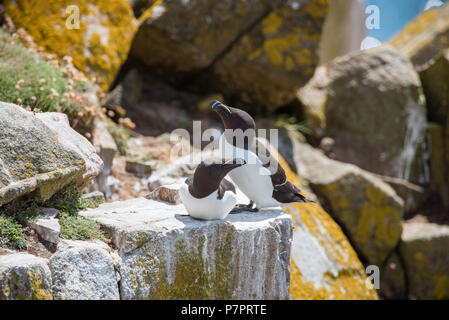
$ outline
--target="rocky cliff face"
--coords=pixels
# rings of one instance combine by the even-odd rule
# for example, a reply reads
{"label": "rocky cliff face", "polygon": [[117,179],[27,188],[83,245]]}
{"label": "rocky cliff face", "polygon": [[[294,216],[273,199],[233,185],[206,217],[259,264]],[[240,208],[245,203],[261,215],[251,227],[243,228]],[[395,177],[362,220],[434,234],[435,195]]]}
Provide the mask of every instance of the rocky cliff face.
{"label": "rocky cliff face", "polygon": [[308,123],[318,136],[330,136],[335,142],[332,150],[338,160],[355,164],[366,170],[419,183],[428,183],[427,168],[424,157],[426,120],[425,100],[419,77],[413,66],[406,57],[392,47],[385,46],[336,58],[332,63],[319,67],[310,82],[298,92],[298,97],[305,107]]}
{"label": "rocky cliff face", "polygon": [[144,199],[137,199],[116,203],[106,204],[98,208],[80,213],[85,217],[96,220],[111,233],[111,238],[121,257],[120,270],[121,279],[120,286],[121,299],[288,299],[290,278],[289,269],[292,225],[290,217],[282,211],[268,211],[255,215],[248,213],[232,215],[223,221],[197,221],[187,215],[182,205],[175,206]]}
{"label": "rocky cliff face", "polygon": [[38,45],[55,54],[61,59],[65,56],[71,56],[76,67],[97,80],[104,90],[108,89],[120,67],[126,59],[134,34],[137,29],[137,22],[134,18],[131,8],[125,0],[113,0],[108,2],[100,1],[79,1],[75,4],[70,1],[47,1],[45,5],[37,1],[5,1],[6,14],[16,25],[28,31]]}
{"label": "rocky cliff face", "polygon": [[23,109],[17,105],[0,102],[0,125],[2,129],[0,133],[0,138],[3,142],[0,147],[0,206],[25,195],[32,193],[37,201],[46,201],[55,193],[67,185],[75,183],[81,187],[87,185],[102,169],[103,163],[88,140],[79,134],[70,127],[66,115],[58,113],[45,113],[37,115]]}
{"label": "rocky cliff face", "polygon": [[290,216],[280,210],[262,212],[258,214],[244,213],[229,216],[226,220],[206,221],[195,220],[188,216],[182,205],[171,205],[142,198],[105,204],[98,208],[79,213],[84,217],[98,221],[111,237],[117,251],[110,249],[106,244],[99,241],[82,241],[62,240],[49,260],[36,257],[30,254],[14,253],[0,256],[0,297],[4,299],[148,299],[288,299],[290,284],[290,255],[292,228]]}
{"label": "rocky cliff face", "polygon": [[[361,0],[216,1],[208,0],[122,0],[37,1],[9,0],[0,5],[0,257],[0,299],[290,299],[443,299],[448,297],[447,238],[449,197],[448,54],[448,5],[428,11],[404,28],[389,44],[372,50],[356,51],[364,34],[365,17]],[[217,99],[231,106],[248,110],[260,129],[279,129],[278,147],[269,147],[285,170],[288,179],[316,203],[295,203],[285,208],[230,216],[221,221],[197,221],[187,215],[178,196],[179,185],[194,171],[200,159],[214,154],[193,149],[189,143],[198,139],[195,120],[201,120],[201,130],[222,128],[208,102]],[[168,133],[177,128],[185,136],[180,145]],[[238,203],[250,201],[237,188]],[[195,152],[193,157],[177,153],[181,149]]]}

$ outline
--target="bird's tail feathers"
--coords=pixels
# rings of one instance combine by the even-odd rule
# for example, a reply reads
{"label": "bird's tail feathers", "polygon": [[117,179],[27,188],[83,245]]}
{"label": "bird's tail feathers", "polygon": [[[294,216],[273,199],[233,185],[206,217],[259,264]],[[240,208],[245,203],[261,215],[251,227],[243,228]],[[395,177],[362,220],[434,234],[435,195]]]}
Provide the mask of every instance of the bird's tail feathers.
{"label": "bird's tail feathers", "polygon": [[309,203],[314,203],[316,202],[305,198],[305,196],[301,195],[303,194],[297,193],[296,196],[298,197],[298,201],[296,202]]}

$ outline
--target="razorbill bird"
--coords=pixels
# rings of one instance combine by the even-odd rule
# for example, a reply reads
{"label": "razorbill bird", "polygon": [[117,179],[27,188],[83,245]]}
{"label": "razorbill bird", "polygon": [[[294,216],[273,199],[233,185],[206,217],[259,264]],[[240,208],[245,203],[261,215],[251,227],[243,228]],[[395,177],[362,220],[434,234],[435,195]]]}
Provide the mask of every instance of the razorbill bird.
{"label": "razorbill bird", "polygon": [[[245,160],[246,164],[235,169],[228,173],[232,180],[237,186],[251,201],[246,207],[251,210],[255,202],[256,207],[253,211],[263,208],[285,206],[295,202],[314,202],[306,199],[302,194],[300,190],[288,181],[284,170],[277,161],[256,137],[255,134],[256,127],[253,118],[245,111],[227,106],[218,101],[212,101],[210,104],[213,110],[219,115],[226,130],[220,138],[219,143],[220,150],[225,157],[237,157]],[[247,133],[243,139],[234,137],[237,129]]]}
{"label": "razorbill bird", "polygon": [[224,219],[236,205],[236,193],[234,185],[229,181],[223,178],[232,170],[246,164],[242,159],[227,160],[211,158],[201,162],[195,170],[194,175],[186,179],[179,191],[180,198],[190,216],[194,218],[206,220],[215,219]]}

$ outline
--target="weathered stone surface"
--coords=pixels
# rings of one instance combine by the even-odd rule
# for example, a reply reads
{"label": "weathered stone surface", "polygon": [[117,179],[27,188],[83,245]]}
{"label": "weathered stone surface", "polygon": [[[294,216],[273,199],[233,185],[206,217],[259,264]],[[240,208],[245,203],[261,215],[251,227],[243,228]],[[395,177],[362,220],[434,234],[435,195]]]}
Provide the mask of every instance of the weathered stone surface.
{"label": "weathered stone surface", "polygon": [[3,141],[0,145],[0,206],[26,194],[33,193],[33,197],[39,201],[47,200],[56,192],[69,183],[75,183],[81,186],[87,184],[89,180],[101,171],[102,165],[101,159],[95,154],[95,150],[85,138],[69,127],[66,115],[53,113],[35,115],[31,112],[26,111],[17,105],[0,102],[0,141]]}
{"label": "weathered stone surface", "polygon": [[[345,235],[335,221],[319,205],[311,203],[297,203],[286,207],[286,211],[292,216],[294,227],[291,258],[291,275],[290,298],[295,299],[302,299],[311,300],[324,299],[328,300],[337,299],[377,299],[377,295],[367,278],[364,268]],[[286,172],[288,180],[301,188],[298,179],[283,159],[279,156],[279,162]],[[275,155],[275,150],[269,150]]]}
{"label": "weathered stone surface", "polygon": [[418,185],[413,184],[405,180],[397,178],[382,176],[379,175],[378,177],[388,184],[394,189],[396,193],[404,202],[404,214],[409,213],[415,212],[424,205],[425,201],[429,198],[429,195],[424,188]]}
{"label": "weathered stone surface", "polygon": [[400,222],[403,215],[403,200],[399,198],[393,189],[376,176],[353,165],[339,162],[328,158],[319,151],[304,143],[294,140],[294,153],[299,175],[309,182],[310,186],[321,202],[344,228],[358,252],[371,264],[381,265],[399,241],[401,232],[401,226]]}
{"label": "weathered stone surface", "polygon": [[443,204],[447,208],[449,208],[449,188],[447,164],[446,153],[446,145],[444,128],[437,124],[431,123],[428,128],[430,144],[430,159],[431,179],[433,190],[439,194]]}
{"label": "weathered stone surface", "polygon": [[346,54],[353,51],[359,50],[362,42],[366,34],[364,7],[363,1],[359,0],[332,0],[329,6],[329,10],[324,24],[320,47],[320,64],[330,61],[336,57]]}
{"label": "weathered stone surface", "polygon": [[85,194],[83,194],[83,198],[87,200],[97,201],[101,203],[104,203],[105,201],[105,197],[103,193],[99,191],[95,191]]}
{"label": "weathered stone surface", "polygon": [[72,56],[74,64],[78,69],[95,77],[104,90],[108,89],[120,67],[126,59],[135,32],[137,28],[137,22],[134,18],[132,10],[125,0],[111,0],[106,2],[99,0],[82,0],[75,2],[78,9],[79,25],[75,24],[77,11],[68,6],[74,5],[73,1],[67,0],[53,1],[47,2],[44,7],[39,0],[23,0],[13,1],[8,0],[5,4],[7,16],[11,17],[15,25],[26,29],[34,39],[37,44],[45,48],[47,52],[52,52],[61,58],[65,56]]}
{"label": "weathered stone surface", "polygon": [[104,193],[109,198],[111,197],[112,193],[106,182],[108,177],[111,172],[114,158],[118,151],[117,146],[113,138],[106,128],[106,123],[99,121],[95,121],[94,128],[92,134],[92,143],[97,153],[103,161],[104,164],[102,172],[96,177],[95,182],[95,188]]}
{"label": "weathered stone surface", "polygon": [[380,286],[379,291],[382,298],[387,299],[407,299],[407,294],[406,277],[404,268],[402,264],[401,260],[395,251],[386,261],[381,269],[380,278]]}
{"label": "weathered stone surface", "polygon": [[84,137],[71,128],[66,114],[60,113],[47,112],[36,114],[37,118],[44,122],[47,127],[51,129],[52,132],[56,133],[57,144],[58,142],[66,150],[72,150],[81,156],[86,168],[82,176],[78,181],[78,184],[81,188],[85,186],[103,170],[103,162],[90,142]]}
{"label": "weathered stone surface", "polygon": [[137,176],[139,177],[143,177],[149,175],[153,170],[153,166],[155,165],[154,161],[143,161],[128,159],[126,162],[125,170],[128,172],[133,173]]}
{"label": "weathered stone surface", "polygon": [[89,299],[104,300],[115,300],[119,299],[119,292],[113,259],[106,244],[99,241],[83,241],[61,240],[54,255],[50,259],[49,265],[52,273],[53,283],[53,295],[54,299],[67,300],[85,300]]}
{"label": "weathered stone surface", "polygon": [[449,5],[447,4],[442,7],[430,10],[423,13],[410,23],[390,41],[391,45],[397,48],[409,57],[415,65],[423,65],[436,57],[445,49],[449,47]]}
{"label": "weathered stone surface", "polygon": [[141,15],[139,19],[142,23],[135,37],[130,54],[138,58],[145,64],[149,66],[162,68],[178,72],[193,72],[211,65],[215,58],[224,51],[243,33],[270,11],[277,1],[258,0],[240,1],[214,1],[210,0],[204,1],[194,0],[188,1],[170,0],[157,3]]}
{"label": "weathered stone surface", "polygon": [[284,3],[279,7],[272,11],[265,18],[234,44],[229,52],[215,64],[214,69],[221,90],[238,98],[243,103],[251,103],[269,110],[273,110],[294,100],[294,91],[308,81],[313,74],[313,71],[319,60],[318,53],[321,33],[328,7],[328,0],[293,0]]}
{"label": "weathered stone surface", "polygon": [[[294,233],[292,247],[290,297],[294,299],[377,299],[376,291],[366,285],[367,277],[357,255],[340,228],[325,211],[315,204],[301,204],[297,203],[285,209],[292,216],[296,230]],[[202,158],[199,154],[178,159],[171,165],[154,172],[150,186],[153,184],[155,188],[161,184],[177,182],[183,183],[184,178],[194,173],[195,165]],[[288,180],[304,190],[304,186],[299,184],[298,179],[283,159],[279,156],[279,162],[286,171]],[[237,187],[237,203],[248,203],[248,200]],[[271,154],[278,154],[274,149],[270,148]],[[202,153],[207,157],[214,155],[212,154]],[[306,191],[307,197],[312,198],[310,193]]]}
{"label": "weathered stone surface", "polygon": [[83,216],[97,221],[108,231],[122,258],[120,269],[122,279],[120,287],[122,299],[247,299],[287,299],[289,295],[290,272],[289,267],[292,225],[290,217],[281,210],[263,211],[256,215],[248,213],[230,215],[224,220],[203,221],[192,219],[187,213],[182,205],[175,206],[142,198],[105,204],[96,209],[90,209],[79,214]]}
{"label": "weathered stone surface", "polygon": [[449,299],[449,293],[449,227],[437,225],[432,223],[404,223],[403,226],[402,240],[400,246],[400,253],[405,265],[405,269],[407,274],[409,293],[409,297],[413,299]]}
{"label": "weathered stone surface", "polygon": [[410,61],[402,54],[390,46],[382,46],[377,48],[353,53],[334,59],[332,63],[319,67],[307,85],[298,91],[298,97],[305,107],[308,124],[318,136],[328,136],[336,140],[333,149],[337,160],[355,164],[364,169],[383,175],[401,178],[416,183],[423,183],[427,182],[424,154],[426,120],[425,99],[423,95],[420,80]]}
{"label": "weathered stone surface", "polygon": [[423,88],[424,93],[426,97],[426,104],[429,120],[444,126],[446,125],[447,121],[449,106],[449,84],[447,79],[449,79],[449,50],[445,50],[445,52],[434,60],[426,64],[419,73]]}
{"label": "weathered stone surface", "polygon": [[25,253],[16,253],[14,254],[0,255],[0,300],[43,300],[52,299],[51,283],[52,283],[50,271],[48,267],[48,260]]}
{"label": "weathered stone surface", "polygon": [[59,242],[59,236],[61,229],[58,219],[51,217],[45,218],[40,218],[30,224],[30,227],[44,240],[55,244]]}
{"label": "weathered stone surface", "polygon": [[147,199],[164,201],[173,204],[180,204],[182,203],[179,195],[179,190],[182,185],[183,184],[172,184],[170,185],[165,185],[158,187],[154,190],[147,196],[146,197]]}

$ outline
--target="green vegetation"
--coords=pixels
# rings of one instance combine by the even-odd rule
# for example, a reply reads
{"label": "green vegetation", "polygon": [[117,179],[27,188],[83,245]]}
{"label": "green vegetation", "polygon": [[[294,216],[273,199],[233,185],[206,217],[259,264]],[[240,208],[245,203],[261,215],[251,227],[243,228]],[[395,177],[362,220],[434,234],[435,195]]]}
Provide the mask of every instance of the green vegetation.
{"label": "green vegetation", "polygon": [[141,161],[146,162],[152,160],[152,158],[150,154],[146,154],[141,157]]}
{"label": "green vegetation", "polygon": [[59,217],[59,222],[61,226],[61,232],[60,237],[65,239],[80,240],[98,239],[104,241],[106,238],[98,223],[80,216],[72,216],[66,213],[62,213]]}
{"label": "green vegetation", "polygon": [[12,249],[21,249],[25,247],[25,234],[24,230],[21,225],[13,221],[13,219],[2,214],[0,216],[0,247],[6,247]]}
{"label": "green vegetation", "polygon": [[54,195],[54,196],[44,204],[49,207],[55,208],[70,215],[75,216],[79,210],[84,210],[88,208],[94,208],[98,207],[102,202],[99,200],[83,199],[81,191],[77,190],[77,188],[73,186],[68,186]]}
{"label": "green vegetation", "polygon": [[296,119],[296,117],[284,114],[282,114],[277,118],[276,122],[276,126],[285,128],[289,130],[297,131],[308,135],[312,133],[312,131],[306,126],[304,121],[300,122]]}
{"label": "green vegetation", "polygon": [[16,212],[15,216],[14,216],[16,221],[23,225],[27,225],[38,217],[40,213],[39,207],[35,202],[29,203],[25,202]]}
{"label": "green vegetation", "polygon": [[12,206],[7,209],[2,213],[0,213],[0,247],[7,247],[13,249],[23,249],[25,246],[25,235],[26,227],[34,220],[39,217],[40,213],[39,207],[42,205],[60,210],[59,219],[62,229],[61,236],[62,238],[78,240],[95,239],[105,240],[105,236],[96,222],[78,216],[78,211],[97,207],[103,202],[99,199],[84,199],[81,192],[77,190],[74,186],[68,186],[54,195],[52,198],[43,204],[38,204],[35,202],[25,200],[18,205]]}
{"label": "green vegetation", "polygon": [[62,107],[60,104],[61,97],[66,89],[67,83],[60,71],[26,50],[17,42],[10,37],[6,32],[0,29],[0,100],[39,109],[44,112],[48,111],[61,112]]}
{"label": "green vegetation", "polygon": [[128,149],[129,148],[128,143],[128,141],[130,137],[128,132],[127,129],[122,126],[117,124],[112,121],[108,121],[107,128],[108,132],[110,133],[117,145],[118,150],[120,154],[124,155]]}
{"label": "green vegetation", "polygon": [[96,208],[101,204],[101,200],[84,199],[81,192],[73,186],[68,186],[53,196],[45,205],[58,209],[61,211],[58,218],[61,226],[61,232],[60,236],[65,239],[80,240],[96,239],[105,240],[104,234],[101,230],[99,224],[93,221],[77,215],[79,210],[84,210],[88,208]]}
{"label": "green vegetation", "polygon": [[87,111],[85,98],[79,93],[86,91],[90,84],[89,82],[74,81],[72,86],[69,85],[69,79],[65,78],[61,70],[51,65],[23,47],[19,41],[15,40],[4,30],[0,28],[0,101],[14,103],[24,107],[28,107],[35,112],[61,112],[67,114],[75,129],[79,132],[83,133],[91,131],[95,114],[94,109]]}

